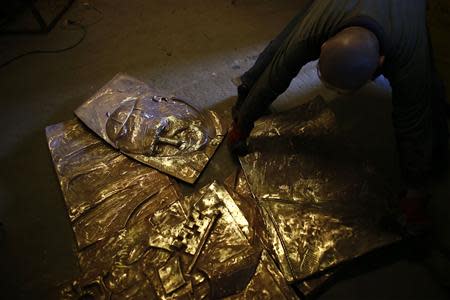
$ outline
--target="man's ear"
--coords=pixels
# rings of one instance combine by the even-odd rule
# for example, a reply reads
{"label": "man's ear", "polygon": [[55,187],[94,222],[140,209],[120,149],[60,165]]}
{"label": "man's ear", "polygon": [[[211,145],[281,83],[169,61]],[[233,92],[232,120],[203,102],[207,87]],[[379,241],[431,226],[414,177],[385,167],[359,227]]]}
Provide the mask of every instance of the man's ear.
{"label": "man's ear", "polygon": [[385,56],[383,55],[384,56],[380,56],[379,61],[379,67],[382,67],[384,64],[385,60]]}

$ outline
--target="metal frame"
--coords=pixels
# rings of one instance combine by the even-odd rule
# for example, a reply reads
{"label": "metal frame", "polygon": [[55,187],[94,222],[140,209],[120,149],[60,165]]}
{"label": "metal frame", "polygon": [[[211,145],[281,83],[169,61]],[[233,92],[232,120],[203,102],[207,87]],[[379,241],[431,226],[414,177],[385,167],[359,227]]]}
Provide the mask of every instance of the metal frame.
{"label": "metal frame", "polygon": [[31,11],[35,19],[39,23],[40,28],[35,30],[4,30],[0,31],[0,34],[44,34],[50,32],[68,9],[69,9],[75,0],[68,0],[67,3],[56,15],[49,23],[46,22],[37,8],[34,3],[34,0],[21,0]]}

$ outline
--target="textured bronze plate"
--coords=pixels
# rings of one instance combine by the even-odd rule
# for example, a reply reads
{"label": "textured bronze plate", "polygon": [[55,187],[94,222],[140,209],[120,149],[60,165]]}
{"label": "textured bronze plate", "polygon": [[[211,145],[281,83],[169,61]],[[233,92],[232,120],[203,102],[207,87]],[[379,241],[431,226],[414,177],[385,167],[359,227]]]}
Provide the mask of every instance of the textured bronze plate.
{"label": "textured bronze plate", "polygon": [[251,280],[243,292],[232,296],[225,298],[229,300],[242,299],[246,300],[261,299],[299,299],[291,287],[287,283],[279,269],[277,267],[275,263],[266,251],[263,251],[260,260],[259,264]]}
{"label": "textured bronze plate", "polygon": [[110,235],[139,221],[146,215],[145,211],[152,207],[155,202],[163,202],[167,199],[178,198],[178,193],[168,176],[128,158],[105,143],[79,121],[75,119],[70,121],[50,126],[46,128],[48,144],[59,180],[78,247],[83,248],[105,238]]}
{"label": "textured bronze plate", "polygon": [[223,139],[226,130],[217,114],[211,110],[200,111],[186,101],[171,97],[163,97],[138,80],[123,74],[118,74],[86,102],[76,109],[75,113],[87,126],[108,143],[128,156],[170,175],[190,183],[194,183],[209,161]]}
{"label": "textured bronze plate", "polygon": [[281,299],[295,299],[295,295],[286,282],[270,257],[249,239],[251,235],[250,225],[234,200],[224,187],[214,183],[183,199],[175,197],[154,203],[151,209],[146,211],[147,215],[128,227],[78,252],[82,275],[76,280],[61,289],[61,299],[75,299],[90,296],[96,299],[214,299],[238,295],[234,299],[250,299],[259,292]]}
{"label": "textured bronze plate", "polygon": [[[252,230],[258,241],[262,244],[261,246],[269,251],[273,251],[272,242],[271,237],[267,235],[262,217],[261,210],[258,200],[253,197],[248,182],[242,169],[239,168],[225,180],[225,184],[232,194],[236,202],[241,209],[251,225]],[[329,273],[319,276],[315,278],[296,282],[295,285],[298,291],[305,296],[310,296],[319,290],[332,277],[333,273],[329,271]],[[276,257],[276,253],[273,252],[269,255]],[[277,297],[273,297],[273,299],[278,299]]]}
{"label": "textured bronze plate", "polygon": [[295,283],[295,286],[297,289],[303,296],[308,297],[313,297],[319,293],[323,290],[324,286],[331,281],[336,274],[337,272],[333,271],[328,272],[317,277]]}
{"label": "textured bronze plate", "polygon": [[291,282],[298,281],[343,262],[355,258],[375,249],[397,241],[399,237],[383,231],[378,226],[380,219],[384,214],[387,201],[392,197],[385,184],[367,159],[343,143],[332,112],[322,99],[318,98],[290,112],[266,117],[258,121],[251,135],[250,148],[254,151],[240,160],[253,195],[258,199],[263,217],[268,244],[275,256],[286,279]]}

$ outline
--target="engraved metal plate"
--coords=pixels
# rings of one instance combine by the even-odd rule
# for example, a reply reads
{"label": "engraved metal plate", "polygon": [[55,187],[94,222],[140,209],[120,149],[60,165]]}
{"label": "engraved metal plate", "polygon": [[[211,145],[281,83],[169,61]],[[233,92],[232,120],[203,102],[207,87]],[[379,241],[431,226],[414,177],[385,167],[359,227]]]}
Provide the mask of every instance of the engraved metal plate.
{"label": "engraved metal plate", "polygon": [[291,287],[287,283],[282,274],[277,267],[275,263],[266,251],[263,251],[260,260],[259,264],[251,280],[243,292],[224,299],[230,300],[241,299],[249,300],[256,299],[299,299]]}
{"label": "engraved metal plate", "polygon": [[383,181],[365,157],[361,157],[355,151],[339,141],[343,140],[335,123],[334,115],[322,99],[318,98],[292,111],[263,118],[257,122],[250,138],[250,148],[254,151],[240,160],[253,195],[257,198],[260,206],[269,247],[275,255],[285,277],[289,282],[300,281],[314,274],[383,246],[397,241],[399,237],[383,231],[378,226],[380,219],[385,212],[385,206],[391,195]]}
{"label": "engraved metal plate", "polygon": [[200,111],[186,101],[171,97],[162,97],[145,84],[127,75],[118,74],[92,97],[75,110],[75,114],[92,130],[108,143],[128,156],[159,170],[189,183],[194,183],[209,161],[223,139],[226,131],[219,116],[213,111]]}
{"label": "engraved metal plate", "polygon": [[295,294],[287,284],[274,262],[265,251],[262,252],[255,240],[251,238],[252,232],[251,226],[229,192],[221,185],[214,183],[201,189],[192,195],[181,199],[176,197],[156,202],[146,216],[130,226],[78,252],[82,275],[61,290],[61,298],[66,299],[76,299],[90,296],[96,299],[214,299],[228,297],[235,299],[252,299],[261,292],[266,296],[279,299],[296,299]]}
{"label": "engraved metal plate", "polygon": [[78,247],[83,248],[105,238],[110,235],[139,221],[154,202],[178,197],[178,193],[168,176],[128,158],[105,143],[79,121],[75,119],[70,121],[50,126],[46,128],[48,144],[59,180]]}
{"label": "engraved metal plate", "polygon": [[[261,208],[257,199],[255,199],[251,191],[242,168],[239,168],[225,180],[225,184],[243,213],[248,220],[252,229],[253,233],[262,244],[262,247],[268,249],[264,251],[270,251],[266,254],[276,257],[276,253],[273,250],[271,237],[267,234],[262,217]],[[333,271],[314,278],[300,281],[295,283],[296,288],[302,295],[307,296],[311,295],[318,291],[333,276]],[[281,296],[270,294],[274,300]],[[283,281],[285,280],[283,276]]]}

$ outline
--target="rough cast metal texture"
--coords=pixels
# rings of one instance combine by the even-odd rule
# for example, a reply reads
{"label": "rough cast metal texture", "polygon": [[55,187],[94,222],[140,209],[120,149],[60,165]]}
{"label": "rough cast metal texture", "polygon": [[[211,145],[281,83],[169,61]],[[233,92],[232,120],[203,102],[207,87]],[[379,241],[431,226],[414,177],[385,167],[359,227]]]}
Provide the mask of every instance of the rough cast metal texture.
{"label": "rough cast metal texture", "polygon": [[177,196],[177,191],[168,176],[130,159],[106,144],[80,122],[76,119],[50,126],[46,128],[48,144],[59,180],[78,247],[83,248],[105,238],[109,235],[140,221],[154,201],[163,201],[167,198],[173,198]]}
{"label": "rough cast metal texture", "polygon": [[334,270],[311,279],[305,280],[295,283],[295,285],[297,289],[303,296],[308,297],[313,297],[322,291],[325,286],[333,277],[337,272]]}
{"label": "rough cast metal texture", "polygon": [[287,283],[282,274],[269,254],[263,250],[259,264],[251,280],[243,292],[226,298],[227,300],[244,299],[248,300],[257,299],[299,299],[292,289]]}
{"label": "rough cast metal texture", "polygon": [[124,74],[118,74],[92,97],[78,108],[74,112],[85,124],[109,144],[129,156],[141,162],[189,183],[194,183],[209,161],[223,139],[226,130],[217,114],[212,111],[200,111],[187,102],[173,97],[161,97],[145,84],[136,79]]}
{"label": "rough cast metal texture", "polygon": [[397,236],[381,231],[378,225],[380,219],[383,215],[386,202],[391,196],[382,180],[377,177],[377,173],[363,157],[342,143],[333,113],[320,97],[290,112],[263,118],[256,124],[250,139],[251,153],[240,160],[253,194],[258,200],[264,220],[268,246],[275,255],[285,277],[289,282],[300,281],[316,273],[398,240]]}
{"label": "rough cast metal texture", "polygon": [[[261,247],[266,247],[271,256],[276,257],[276,254],[271,246],[271,239],[266,232],[261,212],[262,209],[259,204],[257,199],[255,199],[251,191],[244,173],[242,169],[238,168],[235,173],[230,176],[225,180],[225,184],[248,220],[252,220],[250,222],[255,233],[254,234],[261,243]],[[321,289],[328,281],[334,273],[330,272],[323,275],[317,276],[315,278],[296,282],[295,285],[297,289],[302,295],[307,296],[313,295]]]}
{"label": "rough cast metal texture", "polygon": [[78,256],[82,272],[80,278],[63,287],[60,295],[62,299],[77,299],[90,296],[95,299],[215,299],[229,297],[233,299],[253,299],[259,292],[272,299],[296,299],[295,295],[272,260],[265,251],[261,251],[258,245],[254,244],[253,229],[226,188],[214,183],[183,199],[174,197],[155,202],[151,210],[147,210],[147,216],[131,226],[78,252]]}

